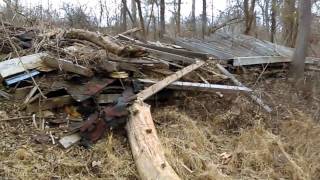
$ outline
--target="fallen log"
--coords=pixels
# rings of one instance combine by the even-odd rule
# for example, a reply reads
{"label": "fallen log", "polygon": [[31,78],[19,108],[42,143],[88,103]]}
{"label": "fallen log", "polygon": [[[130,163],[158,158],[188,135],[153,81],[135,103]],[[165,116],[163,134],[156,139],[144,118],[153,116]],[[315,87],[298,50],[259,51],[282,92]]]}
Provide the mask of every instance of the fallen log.
{"label": "fallen log", "polygon": [[152,118],[150,110],[150,106],[142,102],[135,102],[130,108],[130,115],[128,123],[127,121],[126,129],[128,136],[133,156],[139,175],[142,180],[176,180],[180,179],[176,173],[167,161],[165,157],[161,143],[157,135],[155,127]]}
{"label": "fallen log", "polygon": [[[225,75],[229,77],[233,83],[237,85],[238,86],[245,87],[241,82],[237,80],[233,74],[232,74],[221,65],[219,64],[217,64],[218,69]],[[258,104],[266,111],[269,113],[273,112],[271,111],[273,110],[260,99],[260,98],[253,94],[253,92],[248,92],[247,95]]]}
{"label": "fallen log", "polygon": [[93,76],[93,72],[90,69],[80,65],[74,64],[70,61],[65,60],[61,59],[57,59],[49,56],[44,56],[46,57],[42,57],[43,62],[48,66],[52,68],[63,70],[63,71],[75,73],[81,75],[88,77],[92,77]]}
{"label": "fallen log", "polygon": [[107,51],[117,55],[120,56],[124,56],[135,57],[140,55],[144,53],[145,52],[141,49],[135,48],[130,48],[116,43],[112,41],[109,37],[105,36],[106,37],[101,36],[96,33],[79,29],[73,29],[66,33],[65,37],[67,38],[74,39],[85,40],[93,43],[103,48]]}

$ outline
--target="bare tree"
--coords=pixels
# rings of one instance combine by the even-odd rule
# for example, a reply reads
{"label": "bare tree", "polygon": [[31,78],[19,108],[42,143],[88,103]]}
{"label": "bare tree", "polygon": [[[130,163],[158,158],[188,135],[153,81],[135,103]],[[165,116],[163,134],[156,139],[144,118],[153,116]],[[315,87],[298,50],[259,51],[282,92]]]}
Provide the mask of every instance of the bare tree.
{"label": "bare tree", "polygon": [[253,24],[254,26],[255,16],[255,6],[256,0],[251,0],[250,4],[249,5],[249,0],[244,0],[244,7],[245,23],[245,29],[244,34],[250,35],[252,30]]}
{"label": "bare tree", "polygon": [[196,24],[195,9],[195,0],[192,0],[192,6],[191,21],[193,36],[197,35],[196,34]]}
{"label": "bare tree", "polygon": [[121,24],[121,31],[126,31],[127,29],[127,0],[122,0],[121,15],[121,21],[122,19]]}
{"label": "bare tree", "polygon": [[143,17],[141,4],[140,0],[135,0],[137,4],[138,12],[140,21],[140,25],[142,30],[143,36],[143,38],[146,38],[146,34],[145,30],[144,19]]}
{"label": "bare tree", "polygon": [[203,5],[202,20],[202,39],[204,39],[206,34],[207,28],[207,16],[206,7],[207,9],[206,4],[206,0],[203,0]]}
{"label": "bare tree", "polygon": [[105,4],[101,1],[103,0],[99,0],[99,9],[100,7],[99,12],[99,26],[101,26],[102,22],[102,18],[104,13],[104,9],[103,4]]}
{"label": "bare tree", "polygon": [[271,42],[275,42],[276,28],[277,24],[276,24],[277,8],[277,0],[272,0],[271,15],[271,26],[270,35],[271,33],[270,40]]}
{"label": "bare tree", "polygon": [[299,3],[299,22],[298,33],[296,42],[296,46],[293,57],[292,56],[292,61],[290,69],[290,75],[297,80],[296,82],[300,82],[299,79],[300,81],[303,77],[304,73],[305,62],[305,58],[307,54],[308,45],[311,28],[312,17],[311,10],[311,0],[300,0]]}
{"label": "bare tree", "polygon": [[257,3],[259,6],[262,12],[261,12],[262,14],[263,24],[266,28],[268,32],[270,28],[270,16],[269,12],[270,0],[258,0]]}
{"label": "bare tree", "polygon": [[178,0],[178,5],[177,3],[178,8],[177,13],[177,34],[180,35],[181,31],[181,0]]}
{"label": "bare tree", "polygon": [[297,15],[295,5],[295,0],[284,0],[284,3],[282,12],[283,30],[283,39],[285,43],[286,46],[291,47],[295,47],[296,38],[297,34]]}
{"label": "bare tree", "polygon": [[165,0],[160,0],[160,38],[163,38],[163,34],[165,34]]}
{"label": "bare tree", "polygon": [[131,0],[131,10],[133,25],[133,27],[136,27],[137,19],[137,14],[136,16],[137,9],[135,0]]}
{"label": "bare tree", "polygon": [[[146,30],[146,34],[149,34],[149,30],[150,26],[152,20],[154,20],[154,10],[155,0],[151,0],[150,4],[151,2],[151,11],[149,17],[149,21],[148,19]],[[156,29],[153,30],[156,31]]]}

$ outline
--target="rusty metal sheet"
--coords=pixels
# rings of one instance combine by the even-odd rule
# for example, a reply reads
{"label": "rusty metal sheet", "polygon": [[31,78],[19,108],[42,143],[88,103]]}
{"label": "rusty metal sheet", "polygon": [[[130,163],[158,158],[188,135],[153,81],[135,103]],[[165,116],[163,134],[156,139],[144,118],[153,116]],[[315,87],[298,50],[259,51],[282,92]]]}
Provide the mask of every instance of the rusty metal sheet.
{"label": "rusty metal sheet", "polygon": [[88,99],[93,96],[99,93],[107,86],[115,81],[114,79],[100,78],[94,78],[89,81],[83,84],[77,84],[69,82],[55,82],[52,86],[51,88],[54,89],[65,89],[72,97],[72,98],[78,102],[81,102]]}

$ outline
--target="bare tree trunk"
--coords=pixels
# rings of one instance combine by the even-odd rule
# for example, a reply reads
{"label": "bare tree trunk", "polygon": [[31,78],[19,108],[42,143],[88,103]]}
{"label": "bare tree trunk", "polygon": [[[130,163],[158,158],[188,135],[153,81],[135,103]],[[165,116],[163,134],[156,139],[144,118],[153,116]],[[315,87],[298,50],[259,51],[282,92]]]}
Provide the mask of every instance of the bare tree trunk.
{"label": "bare tree trunk", "polygon": [[285,43],[286,46],[291,47],[295,47],[296,37],[297,32],[297,28],[296,23],[297,25],[296,15],[295,0],[284,0],[283,11],[283,18],[282,16],[283,22],[283,39]]}
{"label": "bare tree trunk", "polygon": [[311,0],[300,0],[299,3],[299,21],[298,34],[296,42],[296,46],[294,54],[292,58],[292,61],[290,69],[290,73],[291,77],[295,79],[295,82],[302,82],[300,81],[304,76],[305,58],[307,55],[308,45],[311,28],[311,18],[312,20],[311,7],[312,5]]}
{"label": "bare tree trunk", "polygon": [[121,15],[122,22],[121,27],[121,31],[123,32],[127,30],[127,8],[126,10],[127,4],[127,0],[122,0]]}
{"label": "bare tree trunk", "polygon": [[253,22],[255,19],[255,12],[254,14],[255,6],[255,0],[251,0],[250,6],[249,4],[249,0],[244,0],[244,7],[245,23],[245,29],[244,34],[251,35],[252,35],[252,30]]}
{"label": "bare tree trunk", "polygon": [[195,38],[196,34],[196,24],[195,9],[195,0],[192,0],[192,10],[191,19],[192,29],[193,35]]}
{"label": "bare tree trunk", "polygon": [[270,40],[271,42],[275,42],[276,28],[276,24],[277,26],[276,22],[277,10],[277,0],[272,0],[271,15],[271,35]]}
{"label": "bare tree trunk", "polygon": [[135,0],[131,0],[131,11],[133,24],[132,25],[133,28],[137,26],[137,17],[136,13],[137,9]]}
{"label": "bare tree trunk", "polygon": [[140,0],[136,0],[138,10],[140,22],[141,30],[142,28],[143,38],[146,39],[146,34],[144,22],[142,11],[141,4]]}
{"label": "bare tree trunk", "polygon": [[153,0],[151,1],[152,5],[151,10],[147,24],[146,30],[146,34],[149,34],[149,29],[151,22],[152,18],[153,20],[154,14],[154,7],[155,1]]}
{"label": "bare tree trunk", "polygon": [[154,40],[158,39],[157,38],[157,29],[156,16],[153,16],[153,26],[154,36]]}
{"label": "bare tree trunk", "polygon": [[180,35],[181,31],[181,0],[178,0],[178,4],[177,17],[177,34]]}
{"label": "bare tree trunk", "polygon": [[207,19],[206,4],[206,0],[203,0],[203,6],[202,21],[202,39],[204,39],[207,31]]}
{"label": "bare tree trunk", "polygon": [[102,19],[104,11],[103,6],[102,0],[99,0],[99,5],[100,9],[99,14],[99,25],[101,28],[102,24]]}
{"label": "bare tree trunk", "polygon": [[163,36],[165,33],[165,0],[160,0],[160,38],[163,38]]}
{"label": "bare tree trunk", "polygon": [[265,26],[269,33],[270,27],[270,21],[269,8],[270,0],[264,0],[264,20]]}

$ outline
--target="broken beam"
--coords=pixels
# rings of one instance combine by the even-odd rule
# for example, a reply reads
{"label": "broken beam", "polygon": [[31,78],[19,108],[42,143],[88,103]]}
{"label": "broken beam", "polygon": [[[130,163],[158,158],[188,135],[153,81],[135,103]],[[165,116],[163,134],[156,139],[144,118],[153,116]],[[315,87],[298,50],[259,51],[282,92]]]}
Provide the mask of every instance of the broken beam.
{"label": "broken beam", "polygon": [[144,101],[145,100],[154,94],[155,94],[166,87],[170,84],[174,82],[182,77],[187,74],[197,69],[203,65],[205,64],[205,62],[200,60],[194,64],[188,66],[178,71],[153,85],[143,90],[137,94],[133,97],[134,99],[137,98],[140,100]]}
{"label": "broken beam", "polygon": [[[235,76],[225,69],[222,65],[218,64],[217,65],[218,69],[225,75],[229,77],[233,82],[235,84],[238,86],[245,87],[242,83],[235,78]],[[272,111],[272,110],[268,105],[264,104],[264,103],[260,98],[253,94],[253,90],[252,92],[247,93],[249,97],[262,107],[263,107],[263,109],[269,113],[273,112]]]}
{"label": "broken beam", "polygon": [[155,179],[164,180],[178,180],[180,179],[176,173],[170,165],[166,159],[164,153],[163,148],[157,134],[151,114],[150,110],[150,106],[142,102],[135,102],[130,108],[130,113],[129,120],[126,125],[126,129],[132,153],[139,175],[142,180],[157,180]]}
{"label": "broken beam", "polygon": [[[232,93],[237,92],[252,92],[252,90],[246,87],[234,86],[225,85],[213,84],[198,83],[186,82],[176,81],[166,87],[166,88],[180,90],[191,90],[195,91],[214,92]],[[156,81],[155,81],[147,79],[138,79],[138,81],[143,83],[146,84],[154,84],[158,82]]]}

